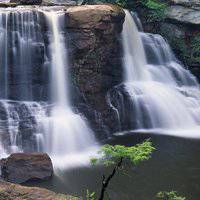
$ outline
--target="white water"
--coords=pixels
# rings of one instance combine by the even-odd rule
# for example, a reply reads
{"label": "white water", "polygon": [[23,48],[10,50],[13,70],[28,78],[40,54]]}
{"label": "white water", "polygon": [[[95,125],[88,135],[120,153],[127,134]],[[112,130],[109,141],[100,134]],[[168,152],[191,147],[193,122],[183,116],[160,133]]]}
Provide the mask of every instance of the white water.
{"label": "white water", "polygon": [[12,87],[10,87],[14,79],[16,90],[19,90],[17,98],[21,100],[32,100],[32,88],[31,75],[32,71],[36,64],[34,66],[34,59],[36,56],[34,55],[37,49],[37,45],[40,44],[42,45],[39,21],[38,17],[36,13],[25,9],[21,12],[17,12],[17,10],[7,9],[5,8],[0,10],[0,55],[2,56],[0,60],[1,71],[0,78],[1,85],[0,96],[1,98],[8,99],[13,95]]}
{"label": "white water", "polygon": [[69,95],[69,82],[67,79],[69,76],[69,65],[67,49],[66,43],[65,39],[67,38],[63,34],[62,28],[64,24],[64,13],[49,12],[45,12],[49,25],[50,34],[50,38],[51,44],[50,43],[51,65],[51,78],[52,98],[54,105],[49,119],[47,119],[46,126],[46,130],[45,141],[46,143],[44,151],[49,153],[53,160],[56,167],[69,167],[69,161],[75,160],[74,164],[78,164],[78,161],[82,161],[83,157],[88,160],[89,156],[88,150],[91,146],[95,145],[95,139],[92,131],[87,124],[86,120],[80,115],[73,112],[71,106]]}
{"label": "white water", "polygon": [[[126,12],[126,16],[122,35],[123,37],[125,80],[126,88],[135,106],[135,113],[129,113],[134,115],[140,122],[136,129],[145,129],[143,121],[148,120],[151,125],[150,129],[158,129],[163,131],[167,130],[175,135],[195,137],[200,137],[200,131],[199,127],[200,123],[200,95],[199,86],[194,77],[190,72],[183,68],[172,52],[169,46],[166,42],[160,35],[156,35],[140,32],[139,32],[131,15],[127,10]],[[144,109],[146,111],[144,119]],[[181,131],[183,130],[187,130],[189,131]],[[195,130],[190,132],[189,130]]]}
{"label": "white water", "polygon": [[[0,78],[0,112],[0,158],[15,152],[34,152],[32,151],[47,152],[52,157],[54,166],[59,167],[71,167],[75,165],[81,165],[89,162],[90,156],[94,151],[96,143],[93,133],[84,117],[73,112],[70,100],[70,92],[68,87],[70,74],[68,72],[69,67],[68,56],[66,41],[66,32],[63,28],[66,22],[64,14],[53,9],[35,10],[28,7],[21,7],[19,8],[8,8],[0,9],[0,55],[2,55],[2,59],[0,59],[0,67],[1,71]],[[51,89],[51,105],[43,102],[34,102],[35,99],[39,101],[48,99],[48,91],[43,91],[49,89],[45,85],[48,80],[48,73],[47,69],[51,71],[50,85]],[[42,29],[45,22],[48,22],[47,32]],[[46,40],[46,33],[48,33],[49,41]],[[15,101],[7,100],[15,98]]]}
{"label": "white water", "polygon": [[[149,79],[148,75],[149,75],[145,67],[147,64],[145,53],[140,36],[136,27],[136,25],[130,13],[126,11],[126,16],[123,28],[123,37],[124,57],[124,61],[126,81],[129,82],[144,80],[148,80]],[[137,66],[138,67],[133,67],[133,66]]]}

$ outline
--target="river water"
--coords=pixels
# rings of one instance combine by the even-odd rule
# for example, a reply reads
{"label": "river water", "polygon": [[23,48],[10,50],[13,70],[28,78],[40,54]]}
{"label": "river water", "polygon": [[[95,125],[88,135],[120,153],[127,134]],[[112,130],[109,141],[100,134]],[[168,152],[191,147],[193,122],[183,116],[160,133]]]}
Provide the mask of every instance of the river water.
{"label": "river water", "polygon": [[[175,190],[188,199],[193,200],[199,200],[200,192],[200,140],[186,139],[169,136],[151,134],[131,133],[125,136],[119,136],[107,142],[113,144],[133,145],[138,142],[140,142],[147,138],[151,138],[151,139],[156,150],[153,154],[150,160],[142,163],[136,167],[131,167],[129,166],[125,168],[124,172],[120,172],[113,180],[108,190],[111,200],[151,200],[156,199],[155,194],[160,191],[166,190],[168,191]],[[78,196],[84,196],[88,188],[91,191],[97,191],[100,187],[102,174],[107,173],[112,169],[107,169],[100,167],[83,167],[81,168],[77,168],[63,172],[55,172],[57,173],[52,180],[45,183],[28,183],[28,185],[35,185],[49,188],[57,192],[71,194]]]}

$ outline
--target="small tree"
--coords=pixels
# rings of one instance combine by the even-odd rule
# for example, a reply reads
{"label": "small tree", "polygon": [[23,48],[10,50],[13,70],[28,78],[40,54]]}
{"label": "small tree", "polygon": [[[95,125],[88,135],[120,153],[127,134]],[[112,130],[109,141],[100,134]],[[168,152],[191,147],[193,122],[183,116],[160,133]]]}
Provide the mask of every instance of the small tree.
{"label": "small tree", "polygon": [[128,162],[129,162],[134,166],[138,165],[141,162],[149,159],[150,158],[152,153],[155,149],[152,145],[152,143],[149,139],[143,142],[143,143],[135,145],[136,146],[127,147],[120,145],[114,145],[116,146],[108,145],[104,145],[99,152],[100,157],[98,158],[92,158],[91,161],[92,165],[101,164],[102,164],[107,167],[113,165],[114,167],[111,172],[107,177],[104,174],[103,176],[101,188],[100,196],[97,200],[103,200],[104,198],[105,193],[111,180],[122,167],[124,165]]}
{"label": "small tree", "polygon": [[159,192],[156,196],[158,198],[164,200],[186,200],[186,198],[184,197],[178,196],[178,193],[175,191],[166,192],[168,191],[161,191],[163,192]]}

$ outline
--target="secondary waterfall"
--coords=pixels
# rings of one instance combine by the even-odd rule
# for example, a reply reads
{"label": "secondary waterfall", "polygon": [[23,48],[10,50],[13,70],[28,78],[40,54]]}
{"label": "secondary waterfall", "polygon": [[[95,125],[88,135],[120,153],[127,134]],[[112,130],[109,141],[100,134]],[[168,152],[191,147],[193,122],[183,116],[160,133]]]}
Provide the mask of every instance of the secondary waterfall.
{"label": "secondary waterfall", "polygon": [[177,130],[195,130],[197,131],[187,132],[185,136],[184,133],[180,133],[181,136],[200,137],[199,129],[200,121],[200,95],[199,86],[194,76],[189,71],[185,69],[175,57],[166,41],[159,35],[141,32],[139,32],[133,18],[129,12],[125,10],[126,16],[122,35],[123,39],[124,59],[124,71],[125,69],[124,81],[125,88],[129,95],[129,99],[131,102],[132,112],[128,115],[134,115],[135,121],[135,129],[144,129],[148,130],[153,129],[161,129],[158,131],[169,130],[175,130],[174,134],[178,135]]}
{"label": "secondary waterfall", "polygon": [[[4,8],[0,10],[0,53],[1,57],[0,62],[0,109],[1,113],[0,118],[0,138],[1,142],[0,153],[0,157],[3,157],[7,154],[25,151],[37,151],[41,144],[42,130],[40,125],[44,116],[46,116],[45,103],[40,101],[41,100],[40,95],[42,91],[42,88],[36,79],[33,75],[33,71],[40,70],[42,76],[43,57],[38,56],[38,53],[44,49],[44,39],[41,33],[40,18],[38,13],[25,8],[21,8],[20,12],[14,8]],[[34,80],[36,80],[38,84],[33,85]],[[40,100],[37,102],[33,100]]]}
{"label": "secondary waterfall", "polygon": [[[60,163],[62,159],[64,164],[69,158],[70,154],[75,154],[77,160],[78,158],[78,153],[85,150],[95,144],[95,139],[93,134],[91,130],[82,116],[73,112],[71,108],[71,105],[69,96],[70,92],[68,87],[69,83],[68,81],[69,73],[68,71],[69,67],[68,55],[66,41],[66,35],[63,35],[62,28],[65,22],[65,16],[63,13],[55,12],[46,12],[44,13],[47,18],[49,26],[50,34],[50,52],[51,58],[50,62],[51,68],[51,86],[52,100],[54,105],[52,110],[50,116],[46,130],[46,139],[45,152],[49,153],[55,161]],[[65,156],[67,156],[65,161]]]}

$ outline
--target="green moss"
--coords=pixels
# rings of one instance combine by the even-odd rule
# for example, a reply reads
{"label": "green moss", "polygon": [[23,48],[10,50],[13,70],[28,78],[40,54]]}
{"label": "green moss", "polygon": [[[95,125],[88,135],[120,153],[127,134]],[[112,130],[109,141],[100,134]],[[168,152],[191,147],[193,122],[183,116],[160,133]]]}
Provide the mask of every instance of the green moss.
{"label": "green moss", "polygon": [[179,51],[180,56],[182,57],[184,62],[187,62],[185,61],[189,58],[187,57],[190,57],[187,46],[184,40],[185,39],[180,38],[176,38],[174,39],[173,40],[173,46],[176,47]]}
{"label": "green moss", "polygon": [[183,61],[185,63],[189,65],[192,64],[199,64],[200,62],[200,36],[196,36],[198,37],[193,37],[191,38],[189,43],[186,42],[184,38],[173,38],[171,42],[171,43],[173,47],[174,48],[179,51],[179,56]]}
{"label": "green moss", "polygon": [[74,85],[78,84],[77,83],[77,79],[76,78],[77,76],[74,71],[71,71],[70,75],[71,73],[71,83]]}
{"label": "green moss", "polygon": [[191,42],[191,50],[190,54],[191,60],[195,63],[200,63],[200,36],[198,37],[194,37],[192,41]]}

